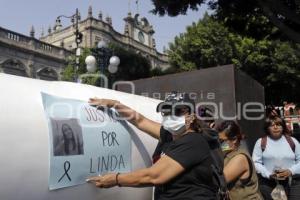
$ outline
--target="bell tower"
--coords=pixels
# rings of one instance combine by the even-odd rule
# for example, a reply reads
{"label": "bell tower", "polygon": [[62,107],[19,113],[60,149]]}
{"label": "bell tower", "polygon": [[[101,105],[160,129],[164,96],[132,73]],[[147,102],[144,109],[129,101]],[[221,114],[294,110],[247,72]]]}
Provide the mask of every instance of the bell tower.
{"label": "bell tower", "polygon": [[127,17],[124,19],[125,23],[125,34],[132,39],[147,46],[151,48],[155,48],[155,45],[153,41],[153,34],[155,33],[153,29],[152,25],[149,24],[148,20],[144,17],[140,19],[139,18],[139,14],[136,14],[133,18],[132,16],[130,12],[129,12]]}

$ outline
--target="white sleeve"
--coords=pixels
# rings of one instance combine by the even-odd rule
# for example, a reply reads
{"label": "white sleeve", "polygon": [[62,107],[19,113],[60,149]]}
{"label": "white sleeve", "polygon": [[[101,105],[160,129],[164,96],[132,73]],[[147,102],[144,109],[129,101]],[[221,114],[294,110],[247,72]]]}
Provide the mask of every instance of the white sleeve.
{"label": "white sleeve", "polygon": [[263,163],[263,153],[261,147],[261,139],[262,138],[258,139],[254,147],[252,157],[257,173],[261,174],[264,178],[269,178],[272,173],[267,170]]}
{"label": "white sleeve", "polygon": [[300,147],[299,143],[296,139],[292,137],[293,141],[295,145],[295,164],[290,167],[289,169],[292,173],[293,175],[298,174],[300,174]]}

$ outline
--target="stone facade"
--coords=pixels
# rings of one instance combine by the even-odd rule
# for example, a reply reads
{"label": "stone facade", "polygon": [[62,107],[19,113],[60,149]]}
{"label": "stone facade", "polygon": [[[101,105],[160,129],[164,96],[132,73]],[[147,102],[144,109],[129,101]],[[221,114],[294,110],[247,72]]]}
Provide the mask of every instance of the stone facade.
{"label": "stone facade", "polygon": [[[35,78],[45,80],[61,80],[61,74],[66,65],[66,61],[69,56],[74,55],[76,46],[74,46],[75,40],[75,29],[73,25],[63,28],[58,19],[53,29],[49,27],[48,35],[43,36],[39,39],[35,39],[35,32],[33,26],[30,31],[30,36],[26,36],[0,27],[0,72],[27,77]],[[104,21],[100,12],[97,19],[93,17],[91,6],[89,9],[88,16],[85,20],[79,20],[78,26],[80,31],[83,35],[83,40],[80,46],[90,48],[96,46],[99,41],[104,41],[108,43],[115,43],[127,49],[133,50],[137,53],[145,57],[150,61],[152,68],[160,68],[163,70],[169,67],[168,58],[168,54],[157,52],[155,42],[153,37],[154,31],[146,18],[139,19],[138,13],[133,18],[130,12],[124,20],[125,24],[124,34],[115,31],[112,25],[112,19],[108,16]]]}
{"label": "stone facade", "polygon": [[[98,42],[102,40],[108,43],[110,42],[115,43],[127,49],[131,49],[147,58],[150,61],[152,68],[157,68],[165,69],[169,67],[168,59],[168,55],[158,52],[156,49],[155,41],[153,37],[154,31],[152,26],[151,26],[146,18],[141,18],[139,21],[139,16],[137,13],[133,18],[130,12],[124,20],[125,22],[124,35],[114,30],[112,26],[112,20],[109,16],[104,19],[101,12],[99,14],[97,19],[93,17],[92,10],[90,6],[87,19],[79,20],[79,25],[78,23],[79,30],[83,35],[83,40],[79,47],[86,47],[90,48],[96,46]],[[75,46],[75,34],[74,36],[75,29],[73,25],[63,28],[59,21],[57,21],[53,29],[49,28],[48,35],[41,37],[40,40],[59,47],[63,47],[69,50],[74,50]]]}
{"label": "stone facade", "polygon": [[73,53],[63,48],[58,47],[53,45],[42,42],[34,38],[34,32],[33,27],[31,31],[30,37],[5,29],[0,27],[0,72],[16,75],[27,77],[35,78],[45,80],[60,80],[62,70],[66,65],[66,58]]}

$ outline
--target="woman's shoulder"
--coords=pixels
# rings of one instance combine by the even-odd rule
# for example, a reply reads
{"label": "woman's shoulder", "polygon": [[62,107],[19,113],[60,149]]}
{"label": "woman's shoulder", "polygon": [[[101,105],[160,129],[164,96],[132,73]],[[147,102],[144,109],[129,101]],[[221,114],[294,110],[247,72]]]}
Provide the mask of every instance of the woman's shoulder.
{"label": "woman's shoulder", "polygon": [[235,151],[233,151],[230,153],[228,154],[231,155],[232,158],[237,157],[239,157],[241,160],[241,158],[245,158],[247,157],[251,158],[249,151],[247,149],[240,147]]}
{"label": "woman's shoulder", "polygon": [[195,132],[191,132],[183,136],[182,139],[189,140],[202,141],[206,141],[206,140],[202,133]]}
{"label": "woman's shoulder", "polygon": [[180,137],[178,141],[193,140],[202,140],[203,138],[200,133],[194,132],[190,132],[186,134],[181,137]]}
{"label": "woman's shoulder", "polygon": [[258,145],[260,145],[262,140],[265,136],[262,136],[260,137],[256,140],[255,146],[256,145],[260,144]]}
{"label": "woman's shoulder", "polygon": [[239,154],[243,154],[250,155],[249,151],[248,151],[247,147],[244,147],[240,146],[237,151]]}
{"label": "woman's shoulder", "polygon": [[251,162],[251,157],[247,151],[236,151],[238,152],[231,153],[231,156],[230,154],[225,157],[225,165],[228,165],[230,163],[234,165],[238,165],[243,168],[247,168],[245,167],[248,166],[248,163]]}
{"label": "woman's shoulder", "polygon": [[295,144],[299,144],[299,142],[295,137],[291,136],[290,136],[293,141]]}
{"label": "woman's shoulder", "polygon": [[243,153],[237,153],[239,154],[235,154],[231,159],[231,160],[235,160],[239,162],[248,162],[248,158],[250,158],[249,154]]}
{"label": "woman's shoulder", "polygon": [[201,133],[193,132],[189,132],[191,133],[188,133],[177,140],[172,141],[176,144],[187,144],[192,147],[192,146],[197,147],[206,147],[208,145],[207,141],[203,136]]}
{"label": "woman's shoulder", "polygon": [[247,154],[241,153],[230,153],[232,154],[227,154],[224,160],[224,165],[228,167],[239,168],[235,170],[242,170],[247,169],[247,166],[249,166],[249,162],[250,158]]}

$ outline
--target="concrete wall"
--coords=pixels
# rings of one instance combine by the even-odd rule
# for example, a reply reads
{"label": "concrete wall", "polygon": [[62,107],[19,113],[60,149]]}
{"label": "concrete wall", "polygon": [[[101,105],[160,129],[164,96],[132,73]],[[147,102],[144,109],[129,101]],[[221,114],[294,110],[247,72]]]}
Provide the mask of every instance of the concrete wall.
{"label": "concrete wall", "polygon": [[[133,81],[135,88],[135,94],[146,96],[154,98],[164,99],[167,92],[176,91],[190,93],[191,97],[195,97],[195,101],[208,107],[215,111],[217,123],[229,117],[233,119],[237,118],[243,132],[247,136],[246,141],[250,150],[252,150],[254,142],[262,133],[262,127],[263,119],[257,120],[247,120],[243,114],[244,109],[248,102],[259,103],[262,107],[264,103],[264,88],[260,84],[244,73],[231,65],[193,71],[175,74]],[[256,109],[261,108],[260,111],[255,114],[256,117],[264,115],[264,111],[261,107],[249,105],[246,109]],[[131,88],[127,85],[118,85],[118,90],[131,93]],[[251,116],[254,117],[253,113],[247,112],[247,116]]]}

